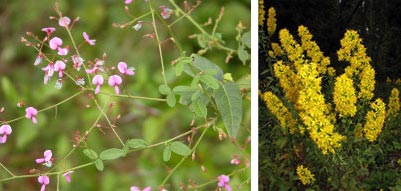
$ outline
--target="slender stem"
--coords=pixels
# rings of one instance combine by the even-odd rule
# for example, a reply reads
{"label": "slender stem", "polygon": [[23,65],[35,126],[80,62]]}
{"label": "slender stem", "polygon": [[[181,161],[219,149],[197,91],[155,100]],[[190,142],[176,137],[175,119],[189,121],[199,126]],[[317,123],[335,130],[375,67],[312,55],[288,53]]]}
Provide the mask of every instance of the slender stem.
{"label": "slender stem", "polygon": [[[65,27],[70,38],[72,42],[72,43],[77,55],[79,56],[77,57],[81,57],[78,49],[76,45],[73,37],[69,28],[67,27]],[[89,74],[87,72],[86,73],[85,71],[86,75],[88,82],[90,88],[92,89],[92,84],[90,83],[91,81]],[[84,69],[86,71],[86,67],[84,62],[82,65]]]}
{"label": "slender stem", "polygon": [[60,179],[60,174],[57,174],[57,191],[59,191]]}
{"label": "slender stem", "polygon": [[151,10],[150,12],[148,12],[138,17],[137,17],[134,19],[128,22],[123,24],[125,26],[130,25],[134,23],[142,18],[143,18],[151,14]]}
{"label": "slender stem", "polygon": [[158,45],[158,47],[160,58],[162,70],[162,74],[163,78],[165,84],[168,85],[167,82],[165,74],[164,63],[163,57],[163,53],[161,47],[161,43],[159,38],[158,31],[156,25],[156,21],[154,13],[155,11],[152,6],[150,0],[149,1],[149,8],[151,12],[152,18],[152,22],[156,38]]}
{"label": "slender stem", "polygon": [[0,162],[0,166],[6,170],[11,176],[15,176],[13,173]]}
{"label": "slender stem", "polygon": [[[38,110],[38,113],[54,108],[74,98],[78,96],[84,92],[85,91],[81,91],[77,93],[57,103],[53,105],[47,107],[40,110]],[[26,117],[24,116],[20,116],[20,117],[7,121],[1,122],[1,124],[8,124],[21,119]]]}
{"label": "slender stem", "polygon": [[173,32],[172,31],[171,26],[166,23],[164,19],[163,20],[159,14],[157,15],[162,24],[168,29],[169,33],[171,36],[173,41],[176,45],[179,50],[181,56],[184,56],[184,52],[179,42],[177,41],[175,36]]}
{"label": "slender stem", "polygon": [[182,10],[174,1],[175,0],[169,0],[170,3],[183,15],[199,30],[203,33],[207,35],[210,38],[211,37],[209,33],[204,30],[193,18]]}
{"label": "slender stem", "polygon": [[[113,94],[102,92],[99,93],[102,94],[107,95],[113,97],[128,98],[137,99],[148,100],[155,101],[166,102],[166,99],[157,98],[145,97],[139,96],[125,95],[117,94]],[[95,90],[90,90],[93,91]]]}
{"label": "slender stem", "polygon": [[105,118],[108,124],[112,130],[113,132],[116,136],[119,141],[122,145],[124,148],[125,146],[125,144],[124,143],[118,134],[115,130],[108,117],[104,111],[98,103],[96,99],[93,96],[93,101],[94,101],[99,110]]}
{"label": "slender stem", "polygon": [[208,122],[207,122],[190,130],[186,132],[169,139],[161,142],[146,146],[145,148],[141,149],[135,149],[128,151],[131,152],[138,151],[140,150],[147,149],[155,147],[162,145],[166,145],[165,144],[178,139],[192,133],[194,129],[196,130],[200,129],[204,127],[207,127],[214,123],[217,119],[218,118],[213,118],[213,119]]}
{"label": "slender stem", "polygon": [[[10,180],[26,178],[37,177],[41,175],[45,175],[49,176],[53,175],[57,175],[61,172],[48,172],[46,173],[40,173],[28,175],[13,176],[8,178],[0,179],[0,182],[2,182]],[[66,171],[70,171],[86,167],[94,164],[96,162],[92,162],[84,164],[65,170]],[[62,172],[64,172],[63,170]]]}
{"label": "slender stem", "polygon": [[[181,160],[169,173],[163,181],[160,186],[161,187],[163,187],[165,184],[169,179],[172,175],[181,165],[190,155],[186,155],[188,156],[184,156]],[[210,125],[206,127],[199,138],[194,146],[191,151],[191,153],[193,153],[203,138],[208,129],[209,129]]]}

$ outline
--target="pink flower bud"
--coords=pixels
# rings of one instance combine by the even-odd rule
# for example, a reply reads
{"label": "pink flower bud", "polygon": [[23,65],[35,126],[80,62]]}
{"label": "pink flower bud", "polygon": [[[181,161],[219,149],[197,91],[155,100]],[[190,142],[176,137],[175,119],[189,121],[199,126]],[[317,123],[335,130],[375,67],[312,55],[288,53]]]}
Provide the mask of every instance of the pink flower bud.
{"label": "pink flower bud", "polygon": [[123,74],[128,75],[132,75],[136,74],[134,73],[134,69],[135,68],[131,67],[128,68],[126,63],[124,62],[119,62],[117,68],[118,66],[118,70]]}
{"label": "pink flower bud", "polygon": [[0,127],[0,144],[2,144],[6,142],[8,135],[10,135],[12,133],[12,129],[10,125],[6,124],[5,124],[1,126]]}
{"label": "pink flower bud", "polygon": [[64,77],[63,76],[63,72],[66,67],[65,63],[62,61],[56,61],[56,63],[54,65],[54,71],[58,72],[60,78]]}
{"label": "pink flower bud", "polygon": [[38,177],[38,181],[41,185],[42,183],[41,191],[45,191],[46,184],[47,186],[50,182],[49,177],[45,175],[42,175]]}
{"label": "pink flower bud", "polygon": [[90,39],[88,34],[85,32],[83,32],[83,36],[85,40],[88,44],[93,45],[91,46],[95,45],[96,40],[92,40]]}

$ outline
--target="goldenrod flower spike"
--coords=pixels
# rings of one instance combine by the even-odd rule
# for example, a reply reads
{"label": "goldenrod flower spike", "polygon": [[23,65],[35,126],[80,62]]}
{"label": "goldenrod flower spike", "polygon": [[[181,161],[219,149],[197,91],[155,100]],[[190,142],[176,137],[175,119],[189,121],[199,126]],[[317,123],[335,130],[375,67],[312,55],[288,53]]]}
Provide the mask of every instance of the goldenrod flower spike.
{"label": "goldenrod flower spike", "polygon": [[363,131],[364,134],[366,139],[370,142],[372,142],[376,140],[379,135],[382,131],[382,130],[386,116],[385,104],[379,97],[376,101],[370,104],[371,110],[367,112],[365,125]]}
{"label": "goldenrod flower spike", "polygon": [[276,22],[276,12],[274,8],[272,7],[268,10],[267,27],[268,35],[271,36],[273,35],[276,30],[277,25]]}
{"label": "goldenrod flower spike", "polygon": [[303,185],[305,185],[313,183],[315,181],[314,174],[312,174],[310,170],[302,165],[301,165],[297,167],[296,172],[300,181],[301,181]]}
{"label": "goldenrod flower spike", "polygon": [[336,78],[336,80],[334,88],[334,95],[333,100],[335,104],[335,108],[338,113],[339,113],[340,117],[350,116],[354,116],[355,115],[357,110],[356,106],[357,98],[355,94],[355,90],[353,85],[353,81],[344,74],[339,77]]}

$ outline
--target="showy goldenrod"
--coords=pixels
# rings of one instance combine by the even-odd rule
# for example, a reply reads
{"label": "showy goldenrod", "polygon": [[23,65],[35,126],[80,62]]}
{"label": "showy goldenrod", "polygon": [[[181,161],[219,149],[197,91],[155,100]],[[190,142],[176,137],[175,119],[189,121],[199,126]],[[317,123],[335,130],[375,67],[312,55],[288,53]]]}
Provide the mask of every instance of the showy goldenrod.
{"label": "showy goldenrod", "polygon": [[353,81],[344,74],[336,78],[336,81],[334,87],[334,95],[333,100],[335,104],[336,111],[339,113],[340,117],[349,116],[353,116],[355,115],[357,110],[356,106],[357,98],[355,94],[355,90],[353,86]]}
{"label": "showy goldenrod", "polygon": [[310,170],[306,167],[303,167],[303,165],[299,165],[296,170],[296,172],[300,181],[301,181],[303,185],[305,185],[313,183],[315,180],[314,174],[312,174]]}
{"label": "showy goldenrod", "polygon": [[389,103],[388,116],[391,116],[399,112],[400,108],[399,92],[397,88],[393,88],[391,92],[390,98],[389,99]]}
{"label": "showy goldenrod", "polygon": [[263,26],[265,18],[264,2],[264,0],[259,0],[259,8],[258,12],[259,14],[259,18],[258,22],[259,26]]}
{"label": "showy goldenrod", "polygon": [[371,110],[367,112],[365,125],[363,131],[366,139],[370,142],[371,142],[375,141],[381,132],[382,130],[386,115],[385,104],[379,97],[375,102],[370,103]]}
{"label": "showy goldenrod", "polygon": [[275,31],[277,26],[276,21],[276,12],[274,8],[272,7],[268,10],[267,27],[268,35],[271,36]]}
{"label": "showy goldenrod", "polygon": [[264,100],[267,107],[277,118],[279,120],[280,124],[283,128],[289,128],[290,133],[293,134],[295,133],[297,122],[293,117],[292,115],[279,98],[271,92],[265,92],[263,95],[262,99]]}

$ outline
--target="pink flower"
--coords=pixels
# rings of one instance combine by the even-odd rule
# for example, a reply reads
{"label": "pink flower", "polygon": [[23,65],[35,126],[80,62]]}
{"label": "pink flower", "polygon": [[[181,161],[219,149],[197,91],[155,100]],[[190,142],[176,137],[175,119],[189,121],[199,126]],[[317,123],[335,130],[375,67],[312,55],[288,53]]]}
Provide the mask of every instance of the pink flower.
{"label": "pink flower", "polygon": [[78,71],[80,71],[81,65],[82,65],[84,60],[80,57],[76,56],[78,55],[73,55],[72,58],[73,63],[73,67]]}
{"label": "pink flower", "polygon": [[38,177],[38,181],[41,185],[42,184],[41,190],[39,191],[45,191],[46,184],[47,186],[50,182],[49,177],[45,175],[42,175]]}
{"label": "pink flower", "polygon": [[64,48],[59,47],[57,50],[58,50],[58,54],[62,56],[67,55],[69,51],[69,48],[68,47],[64,47]]}
{"label": "pink flower", "polygon": [[60,78],[64,77],[63,76],[63,72],[66,67],[65,63],[63,61],[59,61],[58,59],[54,65],[54,71],[57,72],[58,72]]}
{"label": "pink flower", "polygon": [[151,191],[151,187],[149,187],[149,186],[144,188],[144,189],[141,190],[139,187],[133,186],[131,188],[130,186],[130,191]]}
{"label": "pink flower", "polygon": [[29,107],[27,108],[26,109],[26,118],[31,119],[34,124],[37,124],[37,121],[36,116],[38,112],[36,111],[38,110],[33,107]]}
{"label": "pink flower", "polygon": [[42,71],[46,72],[45,73],[44,80],[44,84],[47,84],[51,77],[53,76],[54,72],[54,63],[52,62],[50,62],[46,67],[42,68]]}
{"label": "pink flower", "polygon": [[119,94],[119,87],[118,87],[122,82],[122,78],[119,76],[117,75],[113,75],[109,77],[108,84],[113,87],[115,88],[115,93],[118,94]]}
{"label": "pink flower", "polygon": [[97,75],[92,79],[92,82],[95,86],[96,84],[96,86],[95,94],[98,94],[100,92],[100,88],[102,85],[104,81],[103,77],[101,75]]}
{"label": "pink flower", "polygon": [[102,60],[100,60],[96,58],[95,60],[95,64],[93,68],[92,69],[88,69],[87,68],[86,73],[90,74],[92,73],[96,73],[98,71],[104,71],[103,67],[104,63],[104,61]]}
{"label": "pink flower", "polygon": [[41,53],[40,52],[35,60],[34,64],[35,66],[40,64],[43,60],[44,57],[45,56]]}
{"label": "pink flower", "polygon": [[61,17],[59,20],[59,25],[62,27],[68,27],[68,25],[69,25],[71,21],[70,18],[66,17]]}
{"label": "pink flower", "polygon": [[49,41],[49,45],[52,50],[55,50],[59,48],[63,43],[62,39],[61,39],[58,37],[54,37]]}
{"label": "pink flower", "polygon": [[1,126],[0,127],[0,144],[2,144],[6,142],[7,138],[7,136],[11,134],[12,133],[12,129],[10,125],[6,124],[5,124]]}
{"label": "pink flower", "polygon": [[45,28],[40,29],[42,30],[42,31],[47,33],[47,36],[50,36],[56,29],[52,27],[47,27]]}
{"label": "pink flower", "polygon": [[95,41],[97,40],[92,40],[90,39],[88,34],[85,32],[83,32],[83,36],[85,40],[88,44],[93,45],[91,46],[95,45]]}
{"label": "pink flower", "polygon": [[136,25],[133,26],[133,27],[137,32],[142,26],[143,21],[142,23],[142,21],[138,21]]}
{"label": "pink flower", "polygon": [[127,5],[132,3],[132,0],[125,0],[125,4]]}
{"label": "pink flower", "polygon": [[70,174],[74,172],[75,171],[67,171],[69,172],[65,172],[63,175],[68,183],[72,182],[71,181],[71,179]]}
{"label": "pink flower", "polygon": [[232,160],[229,162],[233,165],[239,165],[241,162],[241,160],[237,158],[239,157],[236,155],[234,155]]}
{"label": "pink flower", "polygon": [[119,62],[118,65],[118,70],[123,74],[128,75],[132,75],[136,74],[134,72],[135,69],[132,67],[130,67],[128,68],[126,63],[124,62]]}
{"label": "pink flower", "polygon": [[228,183],[230,179],[229,176],[224,175],[220,175],[218,178],[218,187],[224,187],[226,191],[230,191],[232,190],[229,184]]}
{"label": "pink flower", "polygon": [[162,9],[161,16],[164,18],[162,19],[167,19],[171,16],[172,12],[173,11],[165,6],[160,6],[160,9]]}
{"label": "pink flower", "polygon": [[50,167],[52,166],[52,162],[51,160],[52,156],[52,152],[51,150],[48,150],[44,151],[44,158],[39,158],[35,160],[37,164],[38,163],[39,165],[39,163],[43,163],[45,166]]}

